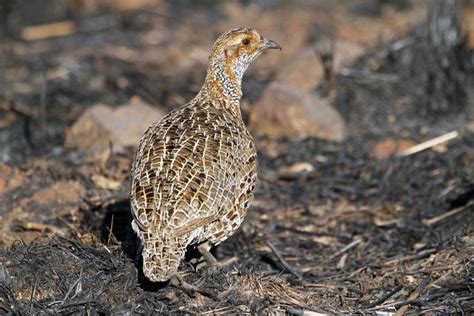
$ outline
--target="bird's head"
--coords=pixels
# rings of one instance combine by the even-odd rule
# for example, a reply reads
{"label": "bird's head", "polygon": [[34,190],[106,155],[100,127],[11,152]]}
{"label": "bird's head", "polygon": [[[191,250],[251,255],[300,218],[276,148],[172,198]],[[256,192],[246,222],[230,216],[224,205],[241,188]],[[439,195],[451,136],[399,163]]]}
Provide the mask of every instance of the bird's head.
{"label": "bird's head", "polygon": [[241,95],[241,82],[243,74],[252,61],[256,59],[262,52],[268,49],[282,49],[277,43],[262,36],[255,30],[250,28],[237,28],[229,31],[218,38],[215,43],[209,56],[209,66],[204,87],[207,95],[213,95],[217,97],[226,104],[226,107],[239,104]]}
{"label": "bird's head", "polygon": [[268,49],[282,49],[276,42],[265,38],[255,30],[250,28],[238,28],[229,31],[219,37],[215,43],[209,57],[210,66],[219,67],[221,71],[226,71],[226,75],[232,77],[240,82],[245,71],[251,62],[257,58],[262,52]]}

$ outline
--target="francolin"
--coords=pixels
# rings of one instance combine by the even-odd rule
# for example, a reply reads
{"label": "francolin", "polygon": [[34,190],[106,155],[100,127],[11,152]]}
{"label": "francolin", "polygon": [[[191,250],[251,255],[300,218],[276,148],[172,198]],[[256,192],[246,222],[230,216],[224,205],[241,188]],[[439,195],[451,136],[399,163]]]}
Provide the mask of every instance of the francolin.
{"label": "francolin", "polygon": [[242,222],[252,200],[257,174],[256,149],[253,139],[242,120],[240,106],[242,77],[249,64],[266,49],[282,49],[274,41],[263,38],[256,30],[248,28],[238,28],[225,33],[216,40],[209,57],[209,65],[204,85],[195,98],[188,103],[174,109],[159,121],[151,125],[143,135],[137,150],[132,169],[131,204],[133,216],[132,227],[142,242],[143,273],[151,281],[160,282],[169,280],[183,282],[177,271],[188,245],[196,245],[208,265],[215,266],[220,264],[209,251],[210,247],[224,241],[236,231]]}

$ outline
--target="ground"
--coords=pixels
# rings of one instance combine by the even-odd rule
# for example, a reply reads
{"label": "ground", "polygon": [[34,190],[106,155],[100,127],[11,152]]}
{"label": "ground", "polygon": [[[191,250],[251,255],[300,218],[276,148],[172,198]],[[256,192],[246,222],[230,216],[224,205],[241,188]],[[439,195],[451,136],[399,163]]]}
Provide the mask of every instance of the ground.
{"label": "ground", "polygon": [[[298,1],[290,5],[284,1],[203,3],[152,1],[129,1],[112,8],[88,8],[73,20],[79,27],[66,36],[35,40],[15,30],[0,45],[0,187],[0,311],[13,313],[160,312],[207,313],[251,312],[256,313],[283,312],[292,314],[397,312],[402,313],[474,313],[474,133],[473,50],[472,34],[446,51],[426,39],[427,2],[393,1]],[[203,288],[203,293],[185,293],[168,284],[154,284],[144,278],[137,261],[137,243],[130,229],[129,182],[134,146],[108,147],[98,153],[67,145],[73,125],[85,110],[101,103],[114,108],[137,99],[165,112],[191,98],[199,89],[205,74],[208,52],[217,34],[239,25],[253,26],[265,35],[279,42],[284,51],[260,57],[244,78],[243,116],[247,121],[265,88],[279,76],[280,69],[307,47],[316,47],[328,37],[353,45],[338,52],[347,60],[336,70],[330,69],[310,92],[328,100],[345,121],[346,136],[341,142],[313,137],[270,137],[254,133],[259,153],[259,175],[255,198],[245,221],[236,234],[213,250],[219,260],[236,256],[237,263],[221,270],[195,269],[196,249],[189,249],[188,259],[179,267],[186,280]],[[397,155],[397,146],[408,147],[456,131],[452,140],[413,154]],[[473,14],[473,8],[466,3],[465,15]],[[360,50],[355,58],[348,58],[357,46]],[[319,56],[331,55],[325,46]],[[449,61],[444,67],[439,60]]]}

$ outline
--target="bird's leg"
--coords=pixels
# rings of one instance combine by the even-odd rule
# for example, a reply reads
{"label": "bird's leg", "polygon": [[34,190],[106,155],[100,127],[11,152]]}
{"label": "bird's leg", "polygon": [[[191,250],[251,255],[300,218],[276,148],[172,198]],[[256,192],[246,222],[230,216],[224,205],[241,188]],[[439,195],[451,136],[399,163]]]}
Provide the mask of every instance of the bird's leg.
{"label": "bird's leg", "polygon": [[199,292],[201,289],[189,283],[188,284],[178,272],[171,277],[170,282],[173,286],[182,290],[189,293]]}
{"label": "bird's leg", "polygon": [[201,288],[191,284],[185,281],[182,276],[178,273],[176,273],[171,277],[170,282],[173,286],[187,293],[191,296],[195,296],[195,293],[199,293],[208,297],[212,299],[217,300],[217,297],[213,294]]}
{"label": "bird's leg", "polygon": [[[237,257],[233,257],[222,261],[219,261],[209,252],[211,245],[207,242],[201,244],[197,247],[199,251],[203,256],[206,264],[210,267],[217,268],[222,268],[227,266],[237,261]],[[197,270],[201,267],[198,265]]]}

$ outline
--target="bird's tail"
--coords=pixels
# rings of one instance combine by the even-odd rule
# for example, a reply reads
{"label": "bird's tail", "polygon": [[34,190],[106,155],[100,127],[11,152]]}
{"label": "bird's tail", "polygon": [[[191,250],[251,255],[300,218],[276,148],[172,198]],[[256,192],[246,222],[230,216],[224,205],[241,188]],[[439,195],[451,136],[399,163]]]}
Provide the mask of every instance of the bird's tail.
{"label": "bird's tail", "polygon": [[186,248],[178,243],[168,239],[158,238],[149,238],[143,240],[143,249],[142,253],[143,261],[143,271],[145,276],[153,282],[163,282],[168,280],[176,273],[181,260],[184,258]]}

